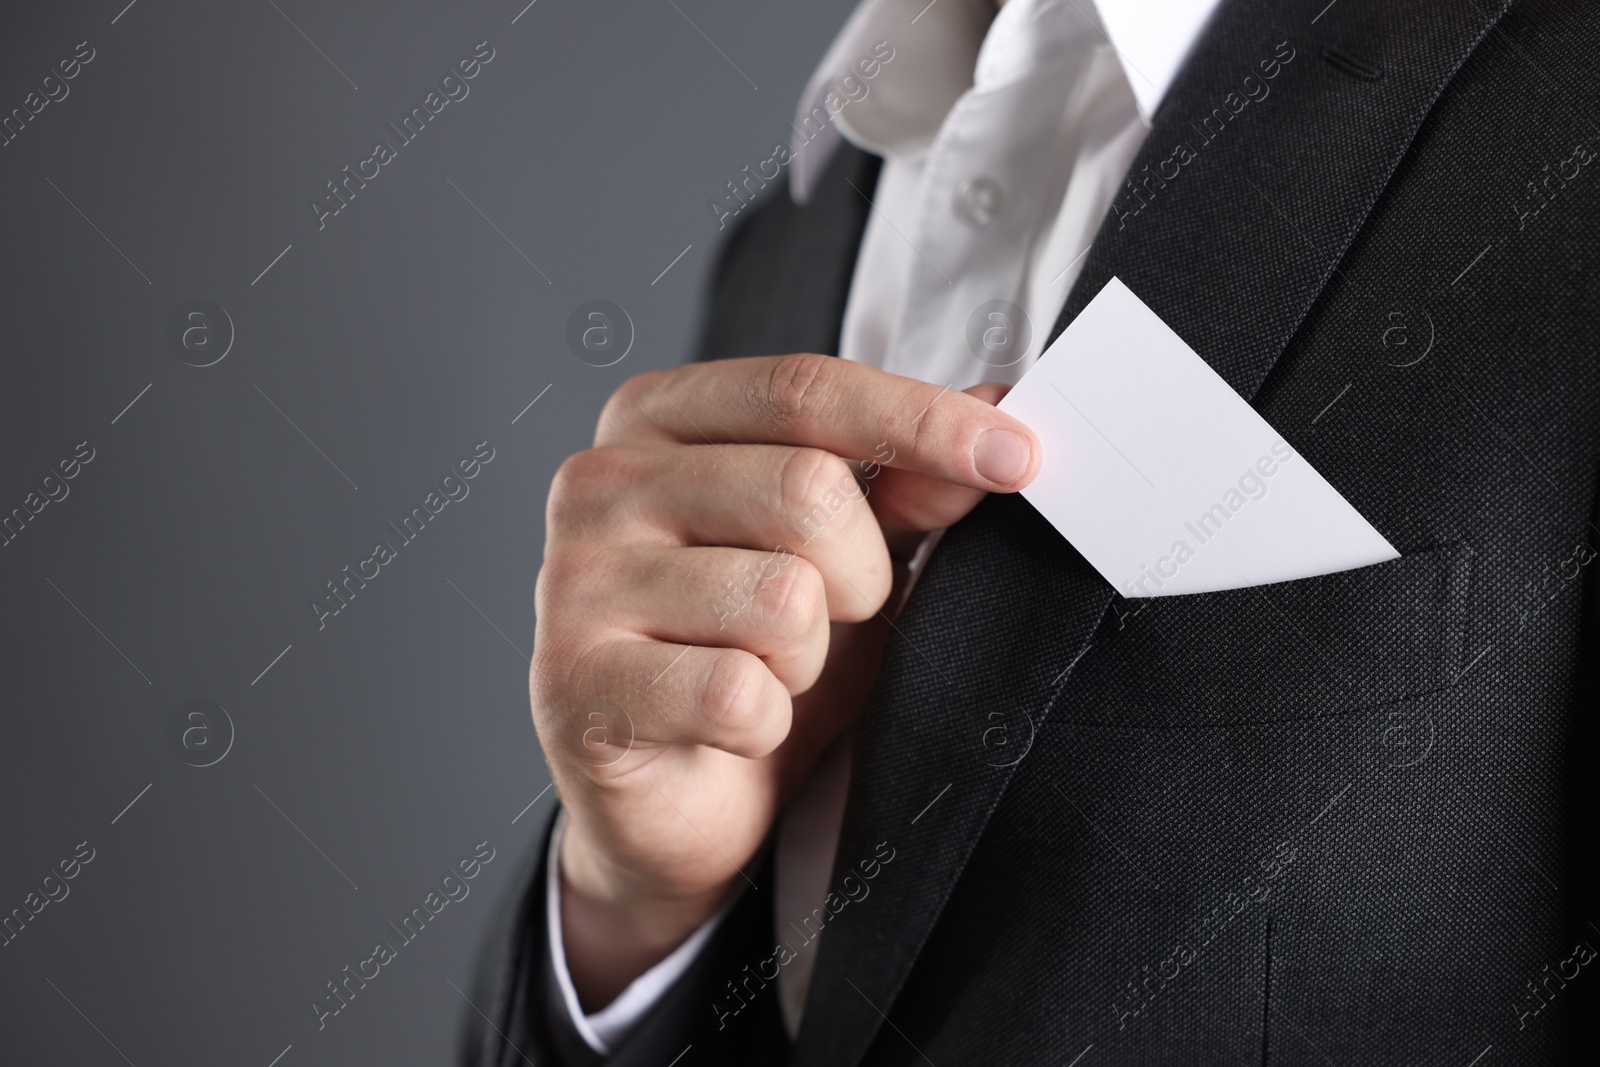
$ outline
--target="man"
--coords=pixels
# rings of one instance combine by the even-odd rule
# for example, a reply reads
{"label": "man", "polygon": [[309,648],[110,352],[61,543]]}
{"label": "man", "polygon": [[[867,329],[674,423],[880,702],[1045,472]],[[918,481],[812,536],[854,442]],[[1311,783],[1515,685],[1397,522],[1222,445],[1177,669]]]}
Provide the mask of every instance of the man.
{"label": "man", "polygon": [[[701,363],[628,381],[602,412],[594,449],[571,458],[552,485],[532,684],[533,711],[563,809],[487,959],[465,1055],[481,1064],[1419,1063],[1568,1063],[1586,1045],[1600,915],[1587,869],[1594,650],[1595,473],[1600,446],[1600,134],[1594,66],[1600,19],[1582,4],[1097,0],[867,0],[842,32],[801,101],[787,183],[755,206],[712,201],[718,216],[739,215],[713,288]],[[1016,493],[1038,474],[1041,444],[1031,430],[991,406],[1113,276],[1125,282],[1401,552],[1388,563],[1256,588],[1125,601]]]}

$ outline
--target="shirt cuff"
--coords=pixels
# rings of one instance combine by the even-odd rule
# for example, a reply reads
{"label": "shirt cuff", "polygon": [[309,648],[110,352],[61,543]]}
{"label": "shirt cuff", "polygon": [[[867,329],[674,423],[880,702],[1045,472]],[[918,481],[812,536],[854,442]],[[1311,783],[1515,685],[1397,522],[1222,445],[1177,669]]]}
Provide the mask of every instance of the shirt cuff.
{"label": "shirt cuff", "polygon": [[592,1014],[585,1014],[579,1003],[566,961],[561,914],[560,846],[566,823],[564,808],[558,815],[551,834],[547,864],[546,908],[547,938],[552,958],[553,969],[568,1017],[575,1030],[595,1052],[605,1056],[623,1042],[649,1011],[686,971],[739,897],[736,893],[710,916],[674,951],[635,979],[606,1007]]}

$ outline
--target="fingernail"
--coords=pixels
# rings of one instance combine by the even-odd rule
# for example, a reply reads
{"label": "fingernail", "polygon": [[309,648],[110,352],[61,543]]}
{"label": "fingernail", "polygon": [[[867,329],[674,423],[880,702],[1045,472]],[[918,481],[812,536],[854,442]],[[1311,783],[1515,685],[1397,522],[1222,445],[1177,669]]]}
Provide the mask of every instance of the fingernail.
{"label": "fingernail", "polygon": [[981,434],[973,449],[973,462],[978,473],[983,477],[1002,486],[1010,486],[1024,476],[1031,462],[1031,446],[1025,437],[1012,431],[1003,429],[991,429]]}

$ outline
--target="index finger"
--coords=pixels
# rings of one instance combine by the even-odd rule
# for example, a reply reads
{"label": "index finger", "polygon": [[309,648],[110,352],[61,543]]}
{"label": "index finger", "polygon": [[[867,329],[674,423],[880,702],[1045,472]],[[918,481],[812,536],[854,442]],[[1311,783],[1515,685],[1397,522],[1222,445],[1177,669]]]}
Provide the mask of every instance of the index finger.
{"label": "index finger", "polygon": [[1038,439],[1024,424],[976,397],[831,356],[798,354],[723,360],[641,375],[623,384],[604,408],[596,436],[596,447],[654,439],[686,443],[764,443],[823,449],[848,459],[862,459],[986,491],[1009,492],[1022,488],[1036,475],[1043,453]]}

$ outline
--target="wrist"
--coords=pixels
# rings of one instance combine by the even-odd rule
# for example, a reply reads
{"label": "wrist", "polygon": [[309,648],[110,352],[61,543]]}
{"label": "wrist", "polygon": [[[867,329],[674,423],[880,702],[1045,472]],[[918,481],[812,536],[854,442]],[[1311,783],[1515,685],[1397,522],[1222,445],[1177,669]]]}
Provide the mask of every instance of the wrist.
{"label": "wrist", "polygon": [[569,822],[558,851],[561,922],[567,969],[584,1013],[592,1014],[607,1006],[634,980],[676,950],[728,900],[736,875],[713,887],[676,893],[663,891],[659,884],[620,869],[589,847]]}

